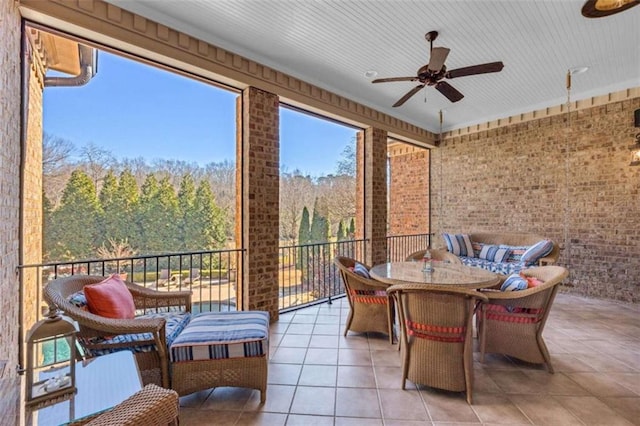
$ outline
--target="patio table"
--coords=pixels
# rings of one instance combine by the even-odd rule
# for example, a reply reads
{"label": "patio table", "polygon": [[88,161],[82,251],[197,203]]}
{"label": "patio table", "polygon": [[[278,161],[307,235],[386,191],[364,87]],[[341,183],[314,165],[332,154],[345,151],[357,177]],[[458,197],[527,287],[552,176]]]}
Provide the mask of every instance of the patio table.
{"label": "patio table", "polygon": [[475,268],[457,264],[434,261],[431,273],[422,271],[423,266],[421,262],[404,262],[393,262],[376,265],[369,272],[372,278],[387,284],[392,285],[399,284],[416,283],[434,286],[455,286],[473,289],[486,288],[497,285],[500,281],[500,277],[493,273],[479,268]]}

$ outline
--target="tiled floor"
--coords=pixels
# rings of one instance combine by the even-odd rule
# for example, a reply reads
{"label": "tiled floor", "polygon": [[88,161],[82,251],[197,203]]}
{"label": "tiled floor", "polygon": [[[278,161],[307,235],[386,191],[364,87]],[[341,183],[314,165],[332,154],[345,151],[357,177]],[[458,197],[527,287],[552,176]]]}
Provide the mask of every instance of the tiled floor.
{"label": "tiled floor", "polygon": [[341,334],[349,307],[345,299],[283,315],[271,329],[271,356],[266,404],[260,405],[258,391],[235,388],[218,388],[181,398],[181,425],[470,425],[474,424],[545,425],[640,425],[640,306],[584,298],[560,294],[554,304],[544,334],[556,373],[551,375],[542,367],[521,363],[502,356],[489,356],[483,364],[475,362],[474,404],[468,406],[463,393],[447,392],[408,384],[406,391],[401,389],[400,356],[396,345],[391,346],[385,336],[349,333],[346,338]]}

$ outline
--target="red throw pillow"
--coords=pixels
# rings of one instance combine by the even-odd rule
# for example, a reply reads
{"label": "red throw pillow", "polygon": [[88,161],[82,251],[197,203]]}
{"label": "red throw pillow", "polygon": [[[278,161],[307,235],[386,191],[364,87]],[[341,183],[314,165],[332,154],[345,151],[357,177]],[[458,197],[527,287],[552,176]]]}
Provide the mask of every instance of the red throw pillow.
{"label": "red throw pillow", "polygon": [[104,317],[122,319],[133,319],[135,315],[135,305],[131,294],[119,275],[113,274],[102,282],[84,286],[84,292],[90,312]]}

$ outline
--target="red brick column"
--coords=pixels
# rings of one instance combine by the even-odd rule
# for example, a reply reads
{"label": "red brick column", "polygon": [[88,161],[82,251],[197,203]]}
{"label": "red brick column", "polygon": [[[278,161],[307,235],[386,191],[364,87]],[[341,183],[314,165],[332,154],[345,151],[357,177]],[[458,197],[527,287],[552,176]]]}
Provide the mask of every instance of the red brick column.
{"label": "red brick column", "polygon": [[242,120],[238,120],[237,168],[242,179],[238,181],[239,196],[236,200],[239,204],[236,217],[236,233],[239,245],[246,250],[245,262],[239,273],[239,283],[244,283],[242,287],[237,289],[238,309],[247,310],[264,310],[270,312],[272,322],[278,320],[278,258],[279,236],[279,100],[276,95],[251,87],[242,91],[241,108]]}
{"label": "red brick column", "polygon": [[370,265],[386,262],[387,209],[387,132],[376,128],[367,128],[364,133],[363,159],[364,163],[364,235],[370,242],[365,261]]}

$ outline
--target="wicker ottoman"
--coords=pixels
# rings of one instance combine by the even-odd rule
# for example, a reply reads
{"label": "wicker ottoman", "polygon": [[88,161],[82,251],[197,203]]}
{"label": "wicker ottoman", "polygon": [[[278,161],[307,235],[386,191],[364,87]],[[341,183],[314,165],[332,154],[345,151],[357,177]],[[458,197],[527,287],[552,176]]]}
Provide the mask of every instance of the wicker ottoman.
{"label": "wicker ottoman", "polygon": [[187,394],[214,387],[228,386],[258,389],[261,393],[261,402],[265,402],[267,381],[269,344],[269,313],[261,311],[243,311],[239,312],[208,312],[194,315],[189,323],[170,346],[172,388],[181,395]]}

